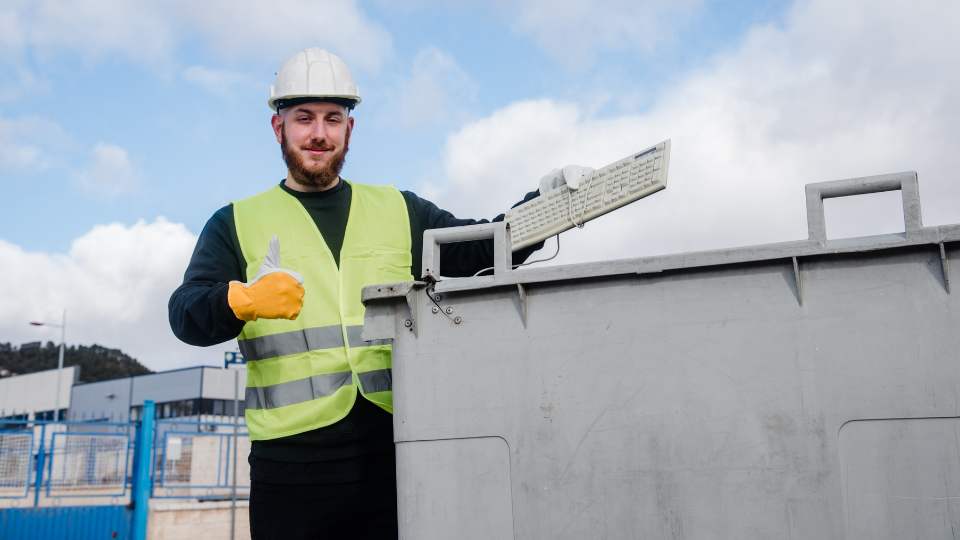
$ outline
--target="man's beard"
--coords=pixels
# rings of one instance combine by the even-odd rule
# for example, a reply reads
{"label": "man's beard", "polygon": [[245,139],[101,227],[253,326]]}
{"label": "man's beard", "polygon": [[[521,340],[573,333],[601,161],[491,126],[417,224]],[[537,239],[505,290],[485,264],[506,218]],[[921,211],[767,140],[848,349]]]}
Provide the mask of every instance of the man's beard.
{"label": "man's beard", "polygon": [[307,168],[300,154],[290,149],[283,128],[281,128],[281,149],[283,158],[287,166],[292,179],[302,185],[318,188],[322,190],[328,188],[336,182],[342,169],[349,146],[349,136],[345,139],[343,148],[338,152],[332,155],[328,165],[317,171],[312,171]]}

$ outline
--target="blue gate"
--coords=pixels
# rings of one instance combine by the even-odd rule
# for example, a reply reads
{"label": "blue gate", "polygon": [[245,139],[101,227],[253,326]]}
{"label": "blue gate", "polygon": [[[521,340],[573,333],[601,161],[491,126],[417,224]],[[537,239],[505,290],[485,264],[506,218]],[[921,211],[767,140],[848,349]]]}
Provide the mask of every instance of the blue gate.
{"label": "blue gate", "polygon": [[128,506],[108,505],[91,506],[40,507],[36,508],[6,509],[0,510],[0,528],[4,539],[47,539],[68,538],[72,540],[117,539],[132,538],[131,527],[133,511]]}
{"label": "blue gate", "polygon": [[92,422],[4,420],[0,427],[0,529],[5,540],[52,539],[145,539],[151,483],[151,472],[154,431],[154,402],[146,401],[141,422]]}

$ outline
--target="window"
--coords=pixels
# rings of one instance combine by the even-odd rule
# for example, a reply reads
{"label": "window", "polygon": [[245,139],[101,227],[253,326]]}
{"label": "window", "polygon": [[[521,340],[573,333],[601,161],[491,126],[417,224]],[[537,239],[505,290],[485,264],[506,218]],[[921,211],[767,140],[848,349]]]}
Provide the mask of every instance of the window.
{"label": "window", "polygon": [[[49,410],[47,411],[41,411],[34,413],[34,418],[37,420],[50,421],[54,420],[54,410]],[[64,420],[67,410],[65,409],[60,409],[58,414],[56,420],[60,421]]]}
{"label": "window", "polygon": [[[220,416],[233,416],[234,406],[234,400],[229,400],[204,398],[200,401],[198,408],[200,414]],[[242,416],[244,409],[244,403],[241,399],[239,403],[239,411]]]}
{"label": "window", "polygon": [[176,401],[164,404],[165,408],[169,405],[169,411],[166,417],[173,418],[191,416],[197,415],[195,408],[195,400],[189,399],[191,400],[184,400]]}
{"label": "window", "polygon": [[11,415],[0,417],[0,430],[26,429],[27,427],[28,414],[20,414],[18,415]]}
{"label": "window", "polygon": [[[234,404],[233,400],[225,400],[205,398],[156,403],[156,418],[174,418],[204,415],[233,416]],[[142,405],[130,407],[130,419],[134,421],[142,420]],[[245,405],[242,399],[239,403],[240,416],[244,415]]]}

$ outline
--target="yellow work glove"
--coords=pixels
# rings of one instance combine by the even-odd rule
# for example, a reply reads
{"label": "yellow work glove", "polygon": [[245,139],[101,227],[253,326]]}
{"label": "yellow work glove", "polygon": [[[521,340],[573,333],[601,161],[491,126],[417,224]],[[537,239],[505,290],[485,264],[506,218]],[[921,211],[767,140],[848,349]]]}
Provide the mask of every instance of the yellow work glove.
{"label": "yellow work glove", "polygon": [[229,282],[228,304],[238,319],[245,321],[254,321],[259,318],[272,319],[296,319],[302,307],[304,292],[302,275],[280,267],[279,242],[277,236],[273,236],[269,243],[267,254],[254,280],[249,283],[234,281]]}

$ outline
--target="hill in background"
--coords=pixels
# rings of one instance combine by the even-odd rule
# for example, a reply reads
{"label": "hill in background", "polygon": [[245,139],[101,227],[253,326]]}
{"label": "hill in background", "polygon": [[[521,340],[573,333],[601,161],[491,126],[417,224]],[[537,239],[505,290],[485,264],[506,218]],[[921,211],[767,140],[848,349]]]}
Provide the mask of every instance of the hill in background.
{"label": "hill in background", "polygon": [[[64,356],[64,366],[80,366],[79,382],[92,382],[152,373],[151,371],[136,360],[118,349],[112,349],[98,345],[84,346],[67,346]],[[54,342],[26,344],[16,347],[9,343],[0,342],[0,372],[6,376],[19,375],[57,368],[59,348]]]}

